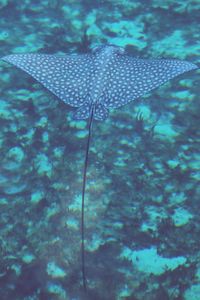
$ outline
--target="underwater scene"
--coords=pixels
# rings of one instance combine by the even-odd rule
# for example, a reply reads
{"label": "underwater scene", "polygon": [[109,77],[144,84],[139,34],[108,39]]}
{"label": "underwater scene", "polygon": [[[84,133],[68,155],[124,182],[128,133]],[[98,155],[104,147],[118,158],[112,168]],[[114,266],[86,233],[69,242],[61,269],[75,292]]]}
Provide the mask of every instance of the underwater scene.
{"label": "underwater scene", "polygon": [[112,0],[103,1],[77,0],[0,0],[0,59],[0,95],[0,300],[200,300],[200,90],[200,0],[154,0],[150,1]]}

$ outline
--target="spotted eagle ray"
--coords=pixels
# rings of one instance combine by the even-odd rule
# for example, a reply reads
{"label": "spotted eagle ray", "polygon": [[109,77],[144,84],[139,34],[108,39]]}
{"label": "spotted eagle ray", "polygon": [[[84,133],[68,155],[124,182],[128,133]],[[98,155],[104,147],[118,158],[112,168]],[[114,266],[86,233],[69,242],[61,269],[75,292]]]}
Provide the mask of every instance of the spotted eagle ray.
{"label": "spotted eagle ray", "polygon": [[145,59],[137,58],[127,55],[124,48],[112,45],[104,45],[94,48],[90,54],[59,55],[37,54],[15,54],[6,56],[1,59],[12,64],[27,72],[50,91],[67,104],[73,107],[77,108],[73,115],[74,119],[88,119],[88,133],[83,173],[82,194],[81,221],[81,248],[82,270],[82,280],[84,289],[86,292],[87,284],[85,270],[85,252],[84,245],[85,241],[84,224],[84,209],[86,180],[92,125],[93,119],[103,121],[108,117],[109,112],[109,108],[118,108],[132,101],[180,74],[198,68],[195,64],[185,61],[173,59]]}

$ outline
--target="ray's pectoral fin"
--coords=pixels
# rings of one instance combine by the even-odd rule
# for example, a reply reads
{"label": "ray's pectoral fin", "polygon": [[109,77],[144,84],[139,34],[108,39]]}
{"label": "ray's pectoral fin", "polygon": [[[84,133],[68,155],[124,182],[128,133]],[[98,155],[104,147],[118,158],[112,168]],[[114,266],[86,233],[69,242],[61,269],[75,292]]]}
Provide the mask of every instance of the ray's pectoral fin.
{"label": "ray's pectoral fin", "polygon": [[94,119],[97,120],[103,121],[104,120],[108,117],[109,112],[107,108],[101,103],[97,103],[95,106],[94,115]]}
{"label": "ray's pectoral fin", "polygon": [[91,105],[89,102],[84,102],[84,104],[77,109],[73,114],[73,118],[76,120],[85,119],[89,118]]}

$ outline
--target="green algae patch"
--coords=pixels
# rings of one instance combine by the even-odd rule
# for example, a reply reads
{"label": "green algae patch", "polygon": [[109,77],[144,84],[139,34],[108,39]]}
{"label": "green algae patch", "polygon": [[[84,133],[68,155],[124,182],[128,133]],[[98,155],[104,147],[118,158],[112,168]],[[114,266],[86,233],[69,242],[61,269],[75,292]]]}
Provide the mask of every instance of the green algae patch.
{"label": "green algae patch", "polygon": [[44,192],[42,191],[38,191],[34,192],[31,196],[31,202],[36,204],[40,202],[43,198],[44,196]]}
{"label": "green algae patch", "polygon": [[7,120],[11,120],[13,119],[13,115],[12,112],[10,108],[10,104],[7,102],[3,100],[0,100],[0,118],[3,119]]}
{"label": "green algae patch", "polygon": [[68,217],[68,219],[66,221],[66,226],[71,229],[74,230],[79,230],[79,224],[78,220],[73,217]]}
{"label": "green algae patch", "polygon": [[165,119],[160,119],[154,128],[154,133],[160,136],[158,137],[163,140],[163,139],[172,142],[174,141],[177,136],[178,138],[179,133],[178,133],[170,122],[169,120]]}
{"label": "green algae patch", "polygon": [[7,6],[9,1],[7,0],[1,0],[0,3],[0,9],[6,6]]}
{"label": "green algae patch", "polygon": [[198,153],[193,153],[192,158],[189,162],[188,164],[189,168],[193,170],[198,170],[196,171],[200,170],[200,154]]}
{"label": "green algae patch", "polygon": [[70,121],[69,122],[69,126],[73,128],[75,128],[81,130],[85,129],[87,124],[87,122],[83,120],[78,120],[74,121],[76,120],[72,120]]}
{"label": "green algae patch", "polygon": [[168,35],[157,43],[156,43],[152,45],[153,51],[161,55],[166,55],[172,57],[176,56],[180,59],[186,59],[192,53],[193,56],[197,56],[198,57],[200,51],[200,47],[199,43],[193,44],[188,44],[186,38],[185,40],[184,34],[182,30],[177,29],[173,31],[171,35]]}
{"label": "green algae patch", "polygon": [[185,209],[181,208],[176,208],[178,209],[175,209],[173,216],[172,214],[172,219],[175,226],[178,227],[185,225],[193,218],[193,216],[190,212]]}
{"label": "green algae patch", "polygon": [[146,36],[144,33],[144,23],[138,20],[130,23],[129,21],[121,20],[121,21],[109,23],[104,23],[103,28],[110,31],[111,32],[116,34],[116,37],[112,37],[110,38],[110,42],[115,45],[117,45],[123,47],[130,44],[134,44],[135,47],[139,50],[140,50],[144,49],[147,45]]}
{"label": "green algae patch", "polygon": [[169,197],[169,201],[171,205],[174,205],[184,203],[187,199],[187,198],[184,192],[172,192],[170,196]]}
{"label": "green algae patch", "polygon": [[157,249],[154,247],[134,251],[127,247],[122,251],[121,256],[121,258],[132,262],[133,265],[135,269],[135,267],[140,271],[148,274],[159,275],[160,275],[170,270],[172,271],[181,265],[184,265],[186,262],[186,258],[182,256],[171,258],[166,258],[159,255],[158,256]]}
{"label": "green algae patch", "polygon": [[87,137],[88,133],[88,131],[86,130],[80,130],[76,132],[75,135],[77,138],[81,139],[85,139]]}
{"label": "green algae patch", "polygon": [[52,277],[55,278],[62,278],[66,276],[66,272],[54,262],[49,262],[47,265],[47,274]]}
{"label": "green algae patch", "polygon": [[37,155],[34,161],[34,163],[38,173],[38,175],[46,175],[47,177],[51,177],[52,173],[52,165],[49,161],[48,157],[44,154],[41,153]]}
{"label": "green algae patch", "polygon": [[58,297],[58,299],[63,300],[68,300],[70,299],[66,296],[66,292],[63,288],[62,285],[57,283],[58,284],[51,282],[49,282],[47,286],[47,289],[49,293],[53,295],[53,297]]}
{"label": "green algae patch", "polygon": [[21,147],[15,147],[11,148],[8,152],[8,157],[11,158],[20,163],[24,158],[24,152]]}
{"label": "green algae patch", "polygon": [[193,285],[188,289],[185,291],[184,296],[184,300],[199,300],[200,294],[200,284],[195,284]]}
{"label": "green algae patch", "polygon": [[30,253],[27,253],[22,256],[22,261],[27,264],[31,263],[35,258],[35,256],[34,255]]}

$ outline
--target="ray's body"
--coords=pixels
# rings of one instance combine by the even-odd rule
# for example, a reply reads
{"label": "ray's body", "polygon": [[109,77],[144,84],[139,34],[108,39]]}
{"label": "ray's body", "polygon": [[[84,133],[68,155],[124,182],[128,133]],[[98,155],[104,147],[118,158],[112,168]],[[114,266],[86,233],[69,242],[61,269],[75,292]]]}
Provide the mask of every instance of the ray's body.
{"label": "ray's body", "polygon": [[88,119],[88,134],[83,176],[82,197],[81,230],[82,241],[81,246],[83,288],[86,292],[87,287],[85,268],[85,256],[84,241],[85,237],[84,230],[84,211],[85,195],[86,179],[91,132],[93,119],[104,121],[108,116],[109,108],[118,108],[130,102],[178,75],[197,68],[197,66],[189,62],[185,61],[165,59],[139,59],[126,55],[123,48],[111,45],[105,45],[94,48],[91,54],[75,55],[56,55],[34,54],[15,54],[4,57],[2,59],[20,68],[28,73],[41,83],[48,89],[67,104],[78,108],[74,113],[74,119]]}

